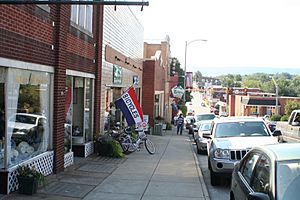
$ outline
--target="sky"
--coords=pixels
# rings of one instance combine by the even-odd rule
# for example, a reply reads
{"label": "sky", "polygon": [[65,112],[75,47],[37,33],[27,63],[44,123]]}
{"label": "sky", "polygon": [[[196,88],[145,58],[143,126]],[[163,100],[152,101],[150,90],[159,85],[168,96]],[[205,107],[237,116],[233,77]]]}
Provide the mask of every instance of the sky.
{"label": "sky", "polygon": [[[292,69],[295,71],[300,70],[300,0],[183,0],[149,0],[149,6],[144,7],[143,11],[136,14],[138,18],[144,26],[144,37],[145,41],[157,43],[165,39],[168,34],[170,38],[171,52],[171,56],[178,58],[183,70],[185,61],[185,45],[188,41],[187,49],[186,66],[186,71],[201,71],[201,69],[207,69],[214,70],[219,73],[231,69],[228,67],[238,68],[243,71],[254,68],[260,69],[265,68],[280,69]],[[207,40],[207,42],[198,40]]]}

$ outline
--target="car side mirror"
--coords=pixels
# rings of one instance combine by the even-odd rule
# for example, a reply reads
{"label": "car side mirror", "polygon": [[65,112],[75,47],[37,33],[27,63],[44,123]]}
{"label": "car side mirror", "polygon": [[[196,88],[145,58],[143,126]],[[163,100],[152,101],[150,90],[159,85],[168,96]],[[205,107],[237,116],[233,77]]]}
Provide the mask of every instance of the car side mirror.
{"label": "car side mirror", "polygon": [[254,192],[249,194],[247,199],[250,200],[270,200],[269,196],[266,194],[264,193]]}
{"label": "car side mirror", "polygon": [[280,130],[274,130],[272,134],[273,136],[278,137],[276,136],[281,136],[282,134]]}
{"label": "car side mirror", "polygon": [[290,125],[295,126],[299,126],[300,124],[299,122],[292,122],[292,124]]}

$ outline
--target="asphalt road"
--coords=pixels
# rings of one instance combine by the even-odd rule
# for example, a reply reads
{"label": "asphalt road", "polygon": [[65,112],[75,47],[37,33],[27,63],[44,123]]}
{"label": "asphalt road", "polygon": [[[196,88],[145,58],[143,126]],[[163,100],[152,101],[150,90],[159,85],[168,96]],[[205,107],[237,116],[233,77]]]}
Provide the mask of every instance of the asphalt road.
{"label": "asphalt road", "polygon": [[[223,182],[218,186],[211,186],[210,181],[210,173],[208,169],[207,159],[207,155],[203,155],[197,154],[196,146],[191,137],[190,135],[190,137],[195,151],[198,156],[198,159],[204,178],[210,197],[211,200],[228,200],[229,198],[230,184],[230,180],[228,179],[229,180]],[[189,109],[193,109],[196,113],[210,113],[210,108],[201,106],[202,101],[203,103],[202,94],[198,92],[192,92],[193,99],[191,100],[192,104],[187,104],[187,108]]]}

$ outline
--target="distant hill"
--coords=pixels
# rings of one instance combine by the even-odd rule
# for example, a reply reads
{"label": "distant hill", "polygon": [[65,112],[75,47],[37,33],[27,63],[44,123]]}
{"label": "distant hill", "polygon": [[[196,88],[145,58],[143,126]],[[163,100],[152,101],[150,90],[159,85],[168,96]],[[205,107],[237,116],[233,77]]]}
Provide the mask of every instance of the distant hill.
{"label": "distant hill", "polygon": [[249,75],[247,74],[262,73],[273,74],[286,72],[292,75],[300,75],[300,66],[299,69],[293,68],[288,69],[286,68],[259,68],[255,67],[251,68],[252,67],[247,68],[243,67],[235,67],[217,68],[213,68],[209,67],[211,68],[204,68],[198,69],[195,71],[199,70],[201,72],[203,76],[209,76],[213,77],[221,75],[232,74]]}

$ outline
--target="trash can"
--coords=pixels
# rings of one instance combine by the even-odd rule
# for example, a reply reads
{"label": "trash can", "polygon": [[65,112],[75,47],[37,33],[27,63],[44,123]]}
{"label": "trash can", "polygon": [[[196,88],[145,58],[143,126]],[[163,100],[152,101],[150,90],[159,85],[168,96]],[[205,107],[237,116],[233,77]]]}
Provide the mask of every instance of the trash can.
{"label": "trash can", "polygon": [[155,124],[154,127],[154,133],[152,134],[157,135],[163,135],[162,126],[162,124]]}

